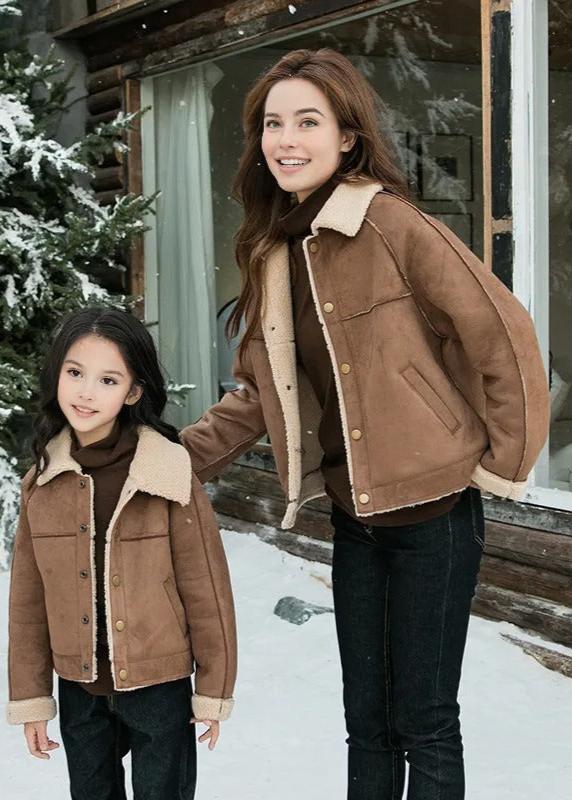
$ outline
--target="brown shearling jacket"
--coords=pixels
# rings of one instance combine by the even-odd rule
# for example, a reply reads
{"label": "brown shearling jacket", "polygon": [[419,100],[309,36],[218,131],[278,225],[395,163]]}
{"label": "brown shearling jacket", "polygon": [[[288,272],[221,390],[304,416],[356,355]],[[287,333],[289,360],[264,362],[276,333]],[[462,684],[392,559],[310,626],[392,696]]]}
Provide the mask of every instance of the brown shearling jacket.
{"label": "brown shearling jacket", "polygon": [[[226,719],[231,712],[237,660],[235,621],[229,572],[215,516],[200,482],[194,477],[187,450],[148,427],[140,426],[137,448],[106,534],[105,577],[105,601],[112,676],[116,690],[124,691],[183,678],[196,671],[193,713],[199,719]],[[48,445],[49,465],[34,481],[32,469],[23,479],[20,518],[14,546],[9,606],[9,686],[8,721],[14,724],[53,719],[57,706],[52,695],[53,670],[68,680],[89,683],[97,679],[96,638],[96,585],[94,551],[94,484],[70,454],[71,434],[66,426]]]}
{"label": "brown shearling jacket", "polygon": [[[547,438],[549,421],[548,384],[532,320],[520,302],[446,226],[371,181],[361,180],[339,184],[315,218],[303,245],[314,302],[332,363],[338,395],[355,512],[366,521],[368,516],[439,499],[474,483],[488,493],[516,500],[524,495],[527,478]],[[180,433],[201,482],[208,480],[268,431],[288,506],[281,527],[292,528],[300,505],[325,493],[320,468],[322,452],[316,437],[321,411],[308,379],[296,363],[287,242],[272,251],[264,271],[263,304],[259,330],[234,372],[241,385]]]}

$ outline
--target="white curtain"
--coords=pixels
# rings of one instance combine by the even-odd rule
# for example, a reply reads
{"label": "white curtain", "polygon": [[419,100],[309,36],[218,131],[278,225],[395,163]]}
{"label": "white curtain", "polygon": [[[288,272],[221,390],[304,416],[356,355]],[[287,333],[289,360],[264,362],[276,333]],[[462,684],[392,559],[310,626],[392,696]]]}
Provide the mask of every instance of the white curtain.
{"label": "white curtain", "polygon": [[197,387],[190,391],[182,407],[168,406],[167,418],[179,427],[196,420],[217,398],[217,374],[214,239],[209,142],[209,126],[213,115],[212,90],[224,73],[215,64],[202,64],[154,80],[154,108],[156,184],[160,194],[157,203],[157,220],[159,343],[160,357],[170,379],[177,384],[193,384]]}

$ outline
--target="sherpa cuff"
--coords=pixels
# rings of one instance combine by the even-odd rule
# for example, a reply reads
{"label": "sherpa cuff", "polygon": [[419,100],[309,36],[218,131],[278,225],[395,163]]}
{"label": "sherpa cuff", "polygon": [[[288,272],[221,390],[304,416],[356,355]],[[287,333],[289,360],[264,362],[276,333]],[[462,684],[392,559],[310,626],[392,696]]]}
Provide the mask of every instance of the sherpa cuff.
{"label": "sherpa cuff", "polygon": [[12,725],[52,720],[57,715],[57,709],[55,699],[52,696],[32,698],[8,702],[6,709],[6,715],[8,723]]}
{"label": "sherpa cuff", "polygon": [[527,481],[518,482],[514,482],[497,475],[487,470],[479,463],[473,473],[471,479],[477,485],[484,491],[500,497],[515,500],[520,500],[524,496],[526,489]]}
{"label": "sherpa cuff", "polygon": [[228,719],[231,713],[234,703],[234,698],[222,699],[194,694],[192,698],[192,706],[194,717],[200,720],[211,720],[224,721]]}

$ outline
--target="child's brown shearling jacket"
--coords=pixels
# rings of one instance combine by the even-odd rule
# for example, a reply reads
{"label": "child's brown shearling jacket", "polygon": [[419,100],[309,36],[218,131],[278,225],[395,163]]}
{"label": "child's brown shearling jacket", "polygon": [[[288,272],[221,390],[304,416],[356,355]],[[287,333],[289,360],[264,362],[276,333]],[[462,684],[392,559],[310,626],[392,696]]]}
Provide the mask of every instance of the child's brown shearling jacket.
{"label": "child's brown shearling jacket", "polygon": [[[193,476],[190,458],[185,449],[147,426],[140,426],[137,448],[106,535],[105,600],[112,676],[118,692],[183,678],[196,671],[193,713],[198,719],[226,719],[231,711],[237,662],[235,620],[229,572],[214,512],[199,481]],[[48,444],[49,464],[35,481],[33,469],[23,478],[20,522],[15,539],[9,606],[9,689],[8,720],[13,724],[53,719],[57,710],[52,694],[53,670],[68,680],[87,683],[96,680],[96,584],[94,554],[94,484],[70,454],[71,434],[67,426]]]}

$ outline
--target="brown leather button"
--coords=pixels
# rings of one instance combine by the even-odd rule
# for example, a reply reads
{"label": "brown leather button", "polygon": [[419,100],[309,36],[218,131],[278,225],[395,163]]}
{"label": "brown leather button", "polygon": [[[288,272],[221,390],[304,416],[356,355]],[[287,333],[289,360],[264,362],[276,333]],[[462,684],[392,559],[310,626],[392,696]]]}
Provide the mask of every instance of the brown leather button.
{"label": "brown leather button", "polygon": [[334,310],[334,306],[333,303],[329,302],[326,302],[323,306],[323,308],[326,313],[330,313]]}
{"label": "brown leather button", "polygon": [[112,584],[116,587],[118,587],[120,585],[121,581],[120,576],[118,575],[113,575],[112,578]]}
{"label": "brown leather button", "polygon": [[81,525],[80,523],[79,529],[81,532],[85,532],[88,530],[88,526],[86,524],[82,523]]}
{"label": "brown leather button", "polygon": [[120,620],[117,620],[115,624],[115,627],[117,631],[123,631],[125,627],[125,625],[124,621]]}
{"label": "brown leather button", "polygon": [[127,670],[123,669],[122,668],[119,672],[119,676],[120,680],[124,681],[127,680],[128,676],[128,674]]}
{"label": "brown leather button", "polygon": [[342,363],[341,366],[341,372],[346,375],[350,373],[351,369],[351,368],[350,364],[346,363]]}
{"label": "brown leather button", "polygon": [[83,489],[86,485],[86,481],[84,479],[80,479],[79,483],[79,487]]}
{"label": "brown leather button", "polygon": [[362,437],[362,432],[358,429],[353,429],[351,432],[351,436],[353,440],[360,440]]}
{"label": "brown leather button", "polygon": [[314,241],[309,244],[309,249],[311,253],[315,253],[318,252],[319,248],[319,243],[315,241]]}
{"label": "brown leather button", "polygon": [[85,662],[82,666],[83,671],[89,671],[90,669],[90,665],[86,663]]}
{"label": "brown leather button", "polygon": [[89,618],[87,615],[83,615],[81,619],[82,623],[84,624],[88,624],[89,622]]}
{"label": "brown leather button", "polygon": [[81,569],[79,573],[80,577],[84,579],[88,577],[88,571],[84,569]]}
{"label": "brown leather button", "polygon": [[359,499],[360,503],[365,504],[369,503],[370,501],[370,497],[367,493],[363,493],[359,495]]}

